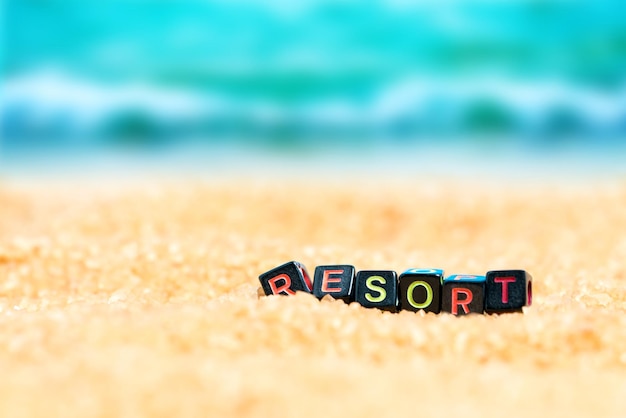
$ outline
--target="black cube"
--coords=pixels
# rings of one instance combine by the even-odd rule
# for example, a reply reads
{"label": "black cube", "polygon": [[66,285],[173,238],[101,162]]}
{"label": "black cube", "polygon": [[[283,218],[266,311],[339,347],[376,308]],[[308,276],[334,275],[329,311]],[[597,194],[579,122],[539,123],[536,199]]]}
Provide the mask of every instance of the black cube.
{"label": "black cube", "polygon": [[532,301],[532,276],[527,272],[523,270],[498,270],[486,272],[486,288],[485,309],[488,313],[509,312],[521,311],[522,307],[531,305]]}
{"label": "black cube", "polygon": [[442,310],[457,315],[466,315],[472,313],[484,313],[485,285],[485,276],[469,275],[453,275],[445,278],[443,282],[442,299]]}
{"label": "black cube", "polygon": [[310,278],[303,264],[295,261],[290,261],[258,276],[262,286],[266,295],[272,295],[276,294],[287,295],[294,295],[296,291],[311,292],[312,286]]}
{"label": "black cube", "polygon": [[393,312],[397,312],[397,275],[395,271],[383,270],[369,270],[365,271],[359,271],[356,276],[355,291],[355,301],[364,307],[369,308],[376,308],[387,311]]}
{"label": "black cube", "polygon": [[399,309],[413,311],[423,310],[427,312],[439,313],[441,309],[441,291],[444,274],[444,271],[440,269],[418,269],[416,268],[407,270],[400,275],[398,281],[398,291]]}
{"label": "black cube", "polygon": [[355,268],[351,265],[328,265],[324,266],[317,266],[314,274],[313,289],[313,293],[319,300],[325,296],[329,295],[334,298],[342,300],[348,303],[353,300],[354,290]]}

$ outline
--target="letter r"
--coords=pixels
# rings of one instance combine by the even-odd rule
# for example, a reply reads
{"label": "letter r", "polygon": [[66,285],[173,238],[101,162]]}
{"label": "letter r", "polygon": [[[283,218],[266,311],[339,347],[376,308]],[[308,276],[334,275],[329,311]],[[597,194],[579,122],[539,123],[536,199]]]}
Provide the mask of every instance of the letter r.
{"label": "letter r", "polygon": [[[456,287],[452,289],[451,313],[457,316],[458,312],[458,306],[461,306],[465,314],[469,314],[470,312],[468,305],[472,302],[473,296],[472,292],[466,288],[456,288]],[[459,299],[459,295],[463,295],[466,296],[462,299]]]}
{"label": "letter r", "polygon": [[[295,291],[290,289],[291,283],[291,278],[286,274],[281,274],[268,280],[269,285],[272,291],[272,294],[280,294],[280,292],[284,292],[289,295],[295,295]],[[280,286],[277,286],[277,282],[284,279],[284,284]]]}

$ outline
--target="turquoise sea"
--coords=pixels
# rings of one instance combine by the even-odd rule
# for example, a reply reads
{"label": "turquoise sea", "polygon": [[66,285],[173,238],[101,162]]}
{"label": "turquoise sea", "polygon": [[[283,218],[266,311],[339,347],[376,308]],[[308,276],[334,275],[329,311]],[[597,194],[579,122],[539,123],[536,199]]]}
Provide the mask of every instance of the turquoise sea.
{"label": "turquoise sea", "polygon": [[298,155],[315,162],[341,157],[358,167],[362,156],[417,159],[425,162],[448,156],[450,160],[471,161],[471,156],[502,161],[545,161],[549,167],[582,165],[592,159],[596,168],[620,173],[626,133],[626,14],[620,0],[578,2],[557,0],[500,2],[483,0],[337,2],[320,0],[284,1],[155,0],[97,1],[51,0],[6,0],[3,9],[2,80],[0,110],[0,171],[26,170],[30,167],[95,165],[96,161],[127,161],[130,168],[145,160],[157,165],[191,166],[198,154],[209,160],[238,162]]}

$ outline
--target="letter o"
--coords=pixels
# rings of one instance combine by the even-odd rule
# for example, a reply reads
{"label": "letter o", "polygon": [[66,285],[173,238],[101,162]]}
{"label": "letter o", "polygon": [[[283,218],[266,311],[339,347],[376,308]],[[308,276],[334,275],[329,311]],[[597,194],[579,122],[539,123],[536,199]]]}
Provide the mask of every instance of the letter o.
{"label": "letter o", "polygon": [[[433,292],[432,288],[429,284],[424,281],[415,281],[410,284],[407,290],[407,300],[410,305],[417,309],[423,309],[427,307],[432,303],[433,299]],[[417,286],[423,286],[426,291],[426,300],[422,303],[418,303],[414,300],[413,296],[413,292]]]}

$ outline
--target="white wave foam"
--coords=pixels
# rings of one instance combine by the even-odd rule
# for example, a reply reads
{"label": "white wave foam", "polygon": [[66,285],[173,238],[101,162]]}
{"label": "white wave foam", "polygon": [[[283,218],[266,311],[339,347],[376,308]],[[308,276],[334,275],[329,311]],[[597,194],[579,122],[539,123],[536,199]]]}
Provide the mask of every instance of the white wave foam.
{"label": "white wave foam", "polygon": [[378,95],[368,101],[347,97],[332,97],[286,104],[269,97],[260,99],[243,96],[233,97],[196,93],[190,90],[168,89],[139,83],[111,86],[78,79],[56,72],[44,72],[6,80],[0,111],[0,118],[19,108],[38,119],[54,118],[59,115],[69,115],[73,122],[87,129],[95,127],[112,115],[129,110],[139,110],[159,121],[185,121],[218,118],[235,118],[246,117],[262,125],[293,119],[308,126],[383,125],[400,117],[421,115],[434,105],[441,109],[457,114],[462,113],[481,100],[491,101],[509,113],[524,126],[531,127],[540,123],[555,109],[568,109],[575,113],[585,125],[598,129],[626,129],[626,86],[612,91],[600,91],[553,80],[522,82],[493,78],[471,79],[441,79],[433,77],[414,77],[398,81],[382,89]]}

